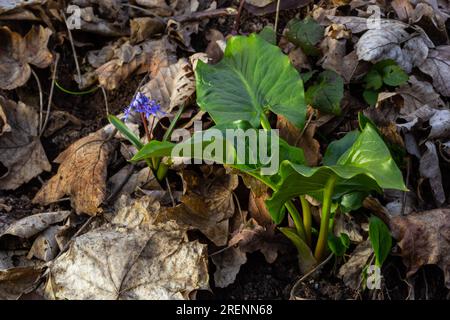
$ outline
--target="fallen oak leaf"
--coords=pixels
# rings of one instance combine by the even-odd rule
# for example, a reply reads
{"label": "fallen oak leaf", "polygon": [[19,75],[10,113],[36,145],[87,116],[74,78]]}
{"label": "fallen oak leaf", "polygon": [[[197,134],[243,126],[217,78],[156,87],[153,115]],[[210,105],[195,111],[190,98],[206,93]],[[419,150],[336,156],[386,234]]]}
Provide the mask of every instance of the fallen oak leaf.
{"label": "fallen oak leaf", "polygon": [[99,207],[105,198],[106,190],[106,185],[107,167],[109,156],[115,148],[115,144],[109,139],[108,133],[102,129],[75,142],[71,145],[56,158],[55,162],[60,164],[57,174],[44,184],[31,202],[47,205],[58,200],[65,195],[71,196],[71,203],[77,214],[84,213],[94,216],[99,212]]}
{"label": "fallen oak leaf", "polygon": [[40,141],[38,134],[38,114],[30,107],[21,102],[17,103],[0,96],[0,119],[0,123],[4,121],[2,128],[0,128],[0,159],[0,165],[6,168],[7,172],[0,176],[0,190],[13,190],[45,171],[50,171],[51,167]]}
{"label": "fallen oak leaf", "polygon": [[436,265],[441,268],[444,273],[446,287],[450,289],[450,209],[445,208],[421,212],[417,212],[404,216],[393,217],[390,222],[390,226],[394,238],[398,240],[398,245],[401,249],[400,255],[402,256],[403,262],[408,268],[407,276],[409,277],[418,271],[420,267],[431,264]]}

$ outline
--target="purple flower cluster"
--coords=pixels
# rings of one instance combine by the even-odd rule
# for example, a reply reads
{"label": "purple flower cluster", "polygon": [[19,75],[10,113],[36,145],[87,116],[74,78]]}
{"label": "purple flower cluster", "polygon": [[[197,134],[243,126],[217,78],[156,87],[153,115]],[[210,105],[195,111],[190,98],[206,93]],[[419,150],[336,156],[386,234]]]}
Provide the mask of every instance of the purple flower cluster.
{"label": "purple flower cluster", "polygon": [[156,116],[166,114],[160,110],[161,106],[155,100],[151,100],[145,95],[140,92],[139,91],[128,107],[124,111],[124,120],[128,119],[131,113],[132,112],[143,113],[147,119],[151,115]]}

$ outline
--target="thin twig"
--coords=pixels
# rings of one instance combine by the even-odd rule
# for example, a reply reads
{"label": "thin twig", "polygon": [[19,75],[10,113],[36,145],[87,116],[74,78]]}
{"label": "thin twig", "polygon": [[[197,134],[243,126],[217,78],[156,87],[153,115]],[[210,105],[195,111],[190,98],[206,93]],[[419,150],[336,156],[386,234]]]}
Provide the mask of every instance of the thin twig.
{"label": "thin twig", "polygon": [[42,124],[43,118],[43,94],[41,84],[39,79],[37,75],[33,69],[31,67],[31,72],[33,75],[36,81],[38,87],[39,95],[39,104],[40,102],[39,111],[39,123],[38,132],[41,132],[43,123]]}
{"label": "thin twig", "polygon": [[109,112],[108,100],[106,90],[102,87],[100,85],[100,87],[102,91],[105,103],[106,113],[107,117],[110,113]]}
{"label": "thin twig", "polygon": [[57,68],[59,60],[59,54],[57,53],[56,55],[53,72],[52,73],[52,79],[49,96],[47,106],[46,114],[44,122],[40,131],[39,136],[41,136],[44,132],[49,119],[51,108],[52,101],[53,97],[54,87],[55,85]]}
{"label": "thin twig", "polygon": [[314,273],[324,265],[332,258],[333,254],[330,254],[327,258],[311,270],[304,275],[298,280],[296,282],[292,288],[290,292],[290,299],[293,300],[295,299],[295,292],[298,286],[311,275]]}
{"label": "thin twig", "polygon": [[[226,16],[234,16],[238,14],[238,10],[237,12],[236,9],[232,8],[218,8],[220,9],[208,10],[200,11],[186,15],[174,16],[170,18],[170,20],[174,20],[180,23],[191,21],[196,21],[200,20],[216,18]],[[168,18],[167,21],[169,20]]]}
{"label": "thin twig", "polygon": [[276,11],[275,19],[274,30],[276,34],[277,31],[279,17],[280,5],[281,0],[277,0]]}
{"label": "thin twig", "polygon": [[167,187],[168,192],[172,202],[172,206],[174,207],[176,206],[175,202],[171,189],[168,178],[166,176],[165,180]]}
{"label": "thin twig", "polygon": [[245,4],[245,0],[240,0],[239,8],[238,9],[234,24],[233,29],[233,33],[238,33],[240,24],[240,20],[244,4]]}
{"label": "thin twig", "polygon": [[68,33],[69,39],[74,56],[74,60],[77,72],[78,78],[78,82],[81,87],[82,85],[82,80],[81,73],[78,61],[75,47],[73,39],[70,28],[68,25],[66,17],[64,11],[61,10],[61,13],[65,22]]}

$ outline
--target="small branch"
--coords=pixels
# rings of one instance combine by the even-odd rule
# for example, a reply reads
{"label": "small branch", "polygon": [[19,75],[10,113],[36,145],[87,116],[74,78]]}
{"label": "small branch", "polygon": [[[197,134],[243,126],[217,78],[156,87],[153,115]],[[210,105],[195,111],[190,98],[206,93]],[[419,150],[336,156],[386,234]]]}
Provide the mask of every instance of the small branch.
{"label": "small branch", "polygon": [[239,30],[241,14],[243,9],[244,3],[245,5],[245,0],[240,0],[239,8],[238,9],[234,24],[233,29],[233,33],[237,34]]}
{"label": "small branch", "polygon": [[57,68],[59,60],[59,55],[57,52],[54,67],[52,74],[52,79],[50,91],[48,101],[45,119],[39,134],[40,137],[44,132],[49,119],[51,108],[52,101],[53,97],[54,87],[55,85]]}
{"label": "small branch", "polygon": [[38,132],[40,133],[42,132],[43,120],[43,94],[41,84],[39,79],[37,75],[33,69],[31,67],[31,72],[35,79],[38,87],[39,95],[39,105],[40,103],[39,110],[39,123]]}
{"label": "small branch", "polygon": [[75,47],[71,31],[67,23],[67,20],[64,11],[61,10],[61,13],[65,22],[68,33],[69,39],[74,56],[74,60],[77,72],[78,78],[78,82],[79,86],[82,85],[82,80],[81,73],[78,61]]}
{"label": "small branch", "polygon": [[201,11],[186,15],[175,16],[167,19],[168,20],[169,19],[174,20],[181,23],[184,22],[201,20],[221,17],[226,16],[234,16],[238,14],[238,10],[237,12],[236,9],[232,8],[219,8],[221,9],[207,10]]}

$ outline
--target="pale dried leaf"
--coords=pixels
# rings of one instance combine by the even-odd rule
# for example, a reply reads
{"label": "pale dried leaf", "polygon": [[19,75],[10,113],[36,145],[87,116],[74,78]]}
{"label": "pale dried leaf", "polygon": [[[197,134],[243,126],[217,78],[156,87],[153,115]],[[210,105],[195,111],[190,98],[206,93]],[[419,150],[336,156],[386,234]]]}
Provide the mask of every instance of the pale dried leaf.
{"label": "pale dried leaf", "polygon": [[163,112],[170,113],[175,108],[187,102],[191,97],[195,91],[195,79],[191,64],[187,59],[181,58],[178,62],[169,66],[160,68],[158,73],[146,84],[142,88],[141,92],[150,98],[156,100],[161,105],[161,109]]}
{"label": "pale dried leaf", "polygon": [[96,215],[99,211],[99,207],[106,195],[106,186],[107,166],[111,152],[114,150],[114,142],[105,140],[109,137],[102,128],[95,133],[85,137],[77,141],[71,145],[56,158],[55,162],[60,164],[57,174],[53,176],[50,180],[46,182],[33,199],[33,203],[39,203],[45,205],[56,201],[65,195],[70,195],[72,205],[77,213],[85,213],[91,215]]}
{"label": "pale dried leaf", "polygon": [[433,84],[437,91],[441,94],[448,97],[450,96],[450,46],[440,46],[430,51],[428,56],[424,62],[418,66],[421,71],[431,76],[433,80]]}
{"label": "pale dried leaf", "polygon": [[51,167],[40,141],[37,130],[38,122],[38,115],[31,107],[27,106],[21,102],[17,103],[0,96],[0,114],[5,115],[7,125],[4,125],[3,132],[0,136],[0,164],[9,170],[0,177],[0,189],[5,190],[15,189],[45,171],[50,171]]}
{"label": "pale dried leaf", "polygon": [[424,33],[418,30],[416,35],[412,35],[407,31],[408,25],[398,22],[382,23],[380,29],[371,29],[363,34],[356,45],[356,49],[359,59],[367,61],[376,62],[387,59],[394,59],[408,74],[416,66],[421,66],[427,57],[429,52],[429,48],[434,46]]}
{"label": "pale dried leaf", "polygon": [[412,113],[424,105],[427,105],[432,108],[436,108],[445,104],[440,97],[440,95],[436,93],[431,84],[427,82],[418,80],[415,76],[410,76],[408,83],[396,89],[396,92],[402,96],[404,100],[403,108],[401,108],[400,113],[402,115],[407,115]]}
{"label": "pale dried leaf", "polygon": [[50,271],[45,290],[46,296],[53,299],[69,299],[73,300],[84,299],[187,299],[190,293],[199,289],[208,289],[207,252],[207,247],[196,241],[190,242],[187,237],[186,231],[179,228],[175,222],[168,222],[164,224],[148,226],[144,229],[129,229],[115,226],[104,228],[99,228],[77,237],[68,250],[53,262],[50,266]]}
{"label": "pale dried leaf", "polygon": [[70,215],[70,211],[57,211],[53,212],[50,212],[35,214],[15,221],[8,225],[1,226],[0,231],[0,238],[6,235],[10,235],[15,236],[21,238],[27,239],[45,230],[52,225],[63,221]]}
{"label": "pale dried leaf", "polygon": [[234,247],[231,247],[218,254],[212,255],[211,258],[216,267],[216,270],[214,274],[214,280],[215,286],[220,288],[224,288],[233,283],[236,279],[236,277],[240,270],[241,265],[245,264],[247,262],[247,258],[246,253]]}

